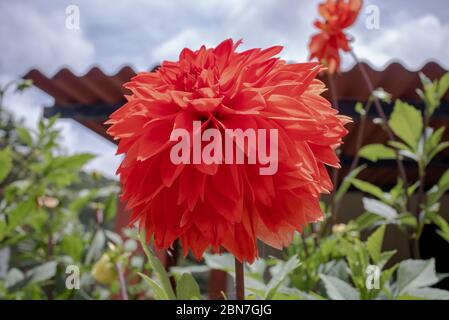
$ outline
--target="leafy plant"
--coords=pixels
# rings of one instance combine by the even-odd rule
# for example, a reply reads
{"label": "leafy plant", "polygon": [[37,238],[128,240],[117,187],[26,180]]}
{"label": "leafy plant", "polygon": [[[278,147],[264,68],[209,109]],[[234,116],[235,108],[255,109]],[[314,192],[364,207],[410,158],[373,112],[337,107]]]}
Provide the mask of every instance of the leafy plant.
{"label": "leafy plant", "polygon": [[[449,169],[443,174],[435,186],[425,191],[427,168],[433,159],[440,153],[449,146],[449,141],[442,141],[445,128],[441,127],[436,129],[429,126],[430,118],[439,107],[442,98],[449,88],[449,73],[438,80],[430,81],[425,75],[421,74],[423,89],[418,89],[417,91],[425,106],[423,112],[411,105],[400,100],[396,100],[390,117],[387,124],[399,140],[390,141],[385,145],[378,144],[366,145],[359,150],[359,156],[371,161],[393,159],[397,157],[408,159],[416,164],[418,171],[418,181],[413,182],[405,181],[400,176],[396,186],[388,192],[384,192],[378,187],[367,182],[356,179],[351,179],[351,185],[375,198],[363,198],[363,204],[366,212],[380,216],[378,221],[395,224],[401,227],[409,236],[412,242],[412,253],[415,257],[420,258],[419,247],[418,243],[425,225],[434,223],[441,229],[437,232],[444,238],[448,239],[447,222],[439,214],[441,197],[449,188]],[[417,198],[417,205],[413,209],[411,198]]]}
{"label": "leafy plant", "polygon": [[[115,216],[118,187],[115,181],[108,180],[97,173],[88,174],[82,171],[83,166],[94,157],[90,153],[66,155],[59,141],[59,132],[55,125],[58,117],[40,120],[36,129],[28,129],[3,108],[0,111],[0,250],[7,256],[5,274],[0,276],[0,297],[6,299],[86,299],[112,297],[119,288],[117,275],[109,286],[104,286],[95,280],[94,264],[107,251],[121,254],[113,254],[114,266],[118,262],[127,265],[130,255],[125,253],[123,239],[112,231],[113,221]],[[66,271],[68,266],[75,266],[79,269],[80,281],[80,290],[69,290],[66,286]],[[9,84],[9,89],[23,90],[29,85],[21,82]],[[107,242],[116,249],[108,250]],[[1,89],[1,98],[7,89]]]}

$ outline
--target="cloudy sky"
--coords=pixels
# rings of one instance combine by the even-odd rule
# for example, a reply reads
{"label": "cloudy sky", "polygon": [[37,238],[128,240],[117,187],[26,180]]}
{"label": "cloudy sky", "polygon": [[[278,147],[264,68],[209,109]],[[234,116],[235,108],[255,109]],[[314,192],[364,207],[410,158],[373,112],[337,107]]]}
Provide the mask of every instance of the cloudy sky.
{"label": "cloudy sky", "polygon": [[[24,74],[31,68],[37,68],[50,77],[63,67],[68,67],[77,74],[82,75],[94,65],[100,66],[106,73],[113,74],[125,64],[131,65],[135,70],[147,70],[164,59],[175,59],[183,47],[197,48],[203,44],[212,46],[229,37],[244,40],[243,48],[271,46],[277,44],[286,46],[280,57],[294,61],[303,61],[307,59],[307,45],[309,37],[314,32],[312,24],[317,15],[317,1],[305,0],[182,0],[175,1],[163,0],[88,0],[54,1],[48,0],[10,1],[0,0],[0,84]],[[377,68],[382,68],[393,60],[398,60],[410,69],[418,69],[427,61],[434,60],[449,69],[449,13],[446,0],[407,1],[393,0],[388,1],[373,0],[365,2],[358,21],[349,31],[355,38],[353,46],[357,54]],[[120,160],[114,156],[115,149],[113,145],[71,120],[60,120],[59,125],[63,134],[63,140],[68,152],[88,151],[99,155],[88,167],[98,170],[112,177]],[[8,108],[24,119],[29,126],[34,126],[42,111],[42,105],[52,106],[52,99],[37,89],[33,89],[20,96],[10,95],[5,102]],[[80,13],[80,30],[66,28],[66,8],[71,5],[77,5]],[[379,13],[379,29],[366,27],[377,8]],[[347,70],[352,63],[349,57],[344,57],[343,65]]]}

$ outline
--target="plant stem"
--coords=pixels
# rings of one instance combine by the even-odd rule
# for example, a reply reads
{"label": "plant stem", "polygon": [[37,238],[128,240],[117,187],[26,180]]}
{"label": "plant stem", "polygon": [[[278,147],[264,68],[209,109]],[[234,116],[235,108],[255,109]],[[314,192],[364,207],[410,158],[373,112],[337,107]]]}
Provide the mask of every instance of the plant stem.
{"label": "plant stem", "polygon": [[116,264],[116,268],[119,280],[120,286],[120,291],[122,299],[123,300],[128,300],[127,286],[126,283],[123,270],[121,265],[120,262],[117,262]]}
{"label": "plant stem", "polygon": [[363,113],[360,117],[360,124],[357,133],[355,149],[355,154],[351,163],[349,170],[349,172],[353,171],[357,166],[360,160],[359,151],[362,146],[363,143],[364,131],[366,123],[367,116],[370,110],[373,103],[372,104],[372,99],[369,99],[365,105]]}
{"label": "plant stem", "polygon": [[241,262],[236,258],[235,259],[235,286],[236,300],[243,300],[245,299],[244,286],[244,272],[243,263]]}
{"label": "plant stem", "polygon": [[[425,151],[423,151],[423,155],[420,157],[418,165],[419,169],[419,187],[417,197],[417,201],[415,211],[415,215],[417,222],[418,227],[414,236],[412,240],[413,242],[413,250],[411,253],[415,259],[420,259],[420,252],[419,243],[421,235],[423,230],[424,224],[424,218],[421,222],[420,215],[421,209],[423,206],[426,211],[426,201],[427,201],[425,192],[426,174],[426,168]],[[425,107],[423,114],[424,129],[423,136],[424,144],[427,139],[427,132],[426,130],[429,125],[429,118],[427,114],[427,110]]]}
{"label": "plant stem", "polygon": [[300,234],[301,236],[302,243],[304,248],[304,252],[306,256],[309,256],[308,248],[306,240],[307,240],[307,238],[305,234],[303,233],[305,232],[304,227]]}
{"label": "plant stem", "polygon": [[[357,166],[360,160],[359,151],[362,146],[366,122],[368,115],[373,103],[371,97],[366,103],[362,113],[360,117],[360,122],[356,138],[355,153],[349,169],[348,174],[352,172]],[[335,207],[334,209],[337,214],[340,207],[341,201],[341,200],[335,202]]]}
{"label": "plant stem", "polygon": [[328,77],[329,87],[331,95],[331,99],[333,107],[337,110],[339,110],[338,99],[338,95],[336,89],[335,83],[332,75],[328,72],[326,72],[326,73]]}
{"label": "plant stem", "polygon": [[[51,208],[48,212],[48,218],[46,227],[47,229],[48,234],[47,247],[47,253],[46,251],[47,257],[47,261],[51,261],[53,258],[53,252],[54,242],[52,228],[53,212]],[[45,287],[46,296],[47,294],[47,300],[53,300],[54,296],[53,297],[54,284],[53,283],[49,284]]]}
{"label": "plant stem", "polygon": [[[373,101],[377,112],[382,119],[384,123],[384,129],[386,130],[389,140],[396,141],[395,136],[388,124],[388,118],[384,112],[380,102],[378,98],[373,94]],[[363,64],[360,61],[353,50],[351,48],[350,53],[357,65],[371,94],[374,92],[374,87]],[[403,181],[404,189],[404,194],[406,199],[406,203],[409,204],[408,197],[407,188],[408,184],[406,172],[398,151],[395,148],[396,156],[396,160],[398,168],[399,173]]]}

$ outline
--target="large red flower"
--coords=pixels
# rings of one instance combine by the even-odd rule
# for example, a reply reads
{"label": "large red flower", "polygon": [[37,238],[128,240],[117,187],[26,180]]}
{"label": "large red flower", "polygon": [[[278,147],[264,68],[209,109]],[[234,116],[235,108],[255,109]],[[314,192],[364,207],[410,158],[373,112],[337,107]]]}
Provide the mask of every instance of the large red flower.
{"label": "large red flower", "polygon": [[326,0],[325,3],[319,5],[319,13],[325,21],[316,20],[314,24],[320,31],[312,37],[309,45],[310,53],[310,59],[316,58],[327,66],[328,70],[331,74],[340,69],[340,59],[339,50],[350,51],[348,36],[344,33],[344,29],[352,25],[355,21],[358,15],[362,5],[362,0]]}
{"label": "large red flower", "polygon": [[[289,64],[275,56],[283,49],[279,46],[236,52],[239,43],[227,39],[215,48],[202,47],[196,51],[184,48],[177,62],[166,61],[154,72],[141,72],[125,85],[132,93],[126,97],[128,102],[111,115],[107,123],[112,125],[107,132],[119,141],[118,154],[125,153],[124,159],[118,170],[123,187],[122,198],[133,211],[132,222],[139,221],[140,227],[145,228],[148,236],[153,236],[157,248],[169,248],[176,239],[180,239],[185,255],[190,249],[198,260],[207,248],[215,250],[223,247],[239,259],[251,262],[258,256],[257,239],[279,249],[291,242],[295,230],[301,231],[302,225],[322,219],[319,203],[320,194],[329,192],[332,187],[325,165],[339,167],[339,161],[334,151],[347,131],[342,126],[351,119],[339,115],[320,94],[325,90],[324,84],[315,78],[322,68],[317,62]],[[261,163],[249,164],[174,164],[170,158],[170,149],[177,142],[169,141],[172,130],[183,127],[193,136],[193,120],[202,120],[201,132],[208,128],[216,128],[223,136],[226,129],[278,129],[278,171],[273,175],[260,175]]]}

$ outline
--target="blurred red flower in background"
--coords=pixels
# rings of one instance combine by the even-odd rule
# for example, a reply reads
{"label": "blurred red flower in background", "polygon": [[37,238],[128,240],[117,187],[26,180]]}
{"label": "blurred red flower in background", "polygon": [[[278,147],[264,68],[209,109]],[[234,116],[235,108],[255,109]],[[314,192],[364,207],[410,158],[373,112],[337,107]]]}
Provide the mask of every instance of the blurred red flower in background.
{"label": "blurred red flower in background", "polygon": [[[290,64],[275,57],[283,48],[279,46],[235,52],[240,42],[226,40],[214,48],[201,47],[198,51],[183,49],[177,62],[166,61],[154,72],[141,72],[124,86],[132,92],[127,98],[128,102],[110,116],[108,133],[119,141],[117,154],[126,154],[118,170],[123,188],[122,199],[133,212],[131,222],[138,221],[141,228],[145,228],[147,237],[153,236],[156,248],[169,248],[176,239],[180,239],[185,255],[190,249],[198,260],[207,248],[217,251],[222,246],[241,261],[245,260],[252,262],[258,256],[257,239],[277,248],[290,244],[295,230],[300,231],[303,225],[323,218],[318,199],[321,193],[328,193],[332,187],[325,165],[339,167],[339,161],[334,151],[347,131],[343,126],[351,119],[339,115],[320,94],[325,90],[324,84],[315,78],[322,68],[318,62]],[[216,128],[224,135],[224,128],[241,129],[277,129],[279,137],[278,170],[274,175],[259,175],[260,164],[173,164],[170,159],[170,149],[175,143],[169,139],[174,128],[184,128],[192,135],[193,120],[202,120],[202,132],[207,128]]]}
{"label": "blurred red flower in background", "polygon": [[362,0],[327,0],[326,2],[319,5],[319,13],[325,21],[315,20],[314,25],[321,31],[313,36],[309,44],[310,55],[310,59],[316,58],[328,67],[328,71],[332,74],[340,69],[340,59],[339,50],[350,51],[348,36],[343,32],[345,28],[351,26],[355,21],[358,15],[362,5]]}

